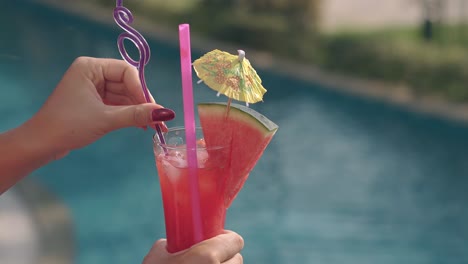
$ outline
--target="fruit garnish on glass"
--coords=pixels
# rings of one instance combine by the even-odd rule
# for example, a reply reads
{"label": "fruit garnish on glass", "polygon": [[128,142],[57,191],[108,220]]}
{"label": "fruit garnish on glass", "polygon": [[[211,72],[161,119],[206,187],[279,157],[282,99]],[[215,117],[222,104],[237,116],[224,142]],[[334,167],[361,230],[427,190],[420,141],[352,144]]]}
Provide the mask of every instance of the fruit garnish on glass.
{"label": "fruit garnish on glass", "polygon": [[199,211],[202,221],[199,227],[195,226],[190,189],[190,172],[187,160],[188,147],[184,140],[186,135],[184,128],[172,128],[164,134],[167,144],[159,142],[156,136],[154,149],[163,199],[168,247],[168,251],[175,252],[185,249],[196,243],[196,233],[201,230],[202,239],[207,239],[222,233],[224,229],[226,211],[241,189],[255,165],[272,139],[278,128],[276,124],[258,112],[242,104],[233,103],[232,100],[243,101],[246,105],[262,101],[266,89],[262,86],[260,78],[249,62],[245,57],[245,52],[240,51],[238,56],[217,50],[208,53],[192,64],[200,80],[211,88],[228,97],[227,103],[201,103],[197,106],[201,127],[197,129],[196,138],[196,155],[197,159],[196,174],[198,179]]}

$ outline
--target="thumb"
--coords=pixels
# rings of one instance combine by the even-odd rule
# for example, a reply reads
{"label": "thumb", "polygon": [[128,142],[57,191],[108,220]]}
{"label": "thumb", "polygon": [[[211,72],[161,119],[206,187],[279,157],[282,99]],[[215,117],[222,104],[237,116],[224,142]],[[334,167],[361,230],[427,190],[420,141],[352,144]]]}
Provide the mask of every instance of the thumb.
{"label": "thumb", "polygon": [[167,241],[164,239],[159,239],[152,247],[148,253],[145,257],[142,264],[162,263],[164,261],[160,261],[168,258],[170,254],[166,251]]}
{"label": "thumb", "polygon": [[172,120],[176,116],[173,110],[165,108],[157,104],[151,103],[147,103],[143,104],[124,106],[113,106],[110,112],[111,119],[110,126],[111,130],[127,127],[135,126],[139,127],[149,125],[154,123]]}

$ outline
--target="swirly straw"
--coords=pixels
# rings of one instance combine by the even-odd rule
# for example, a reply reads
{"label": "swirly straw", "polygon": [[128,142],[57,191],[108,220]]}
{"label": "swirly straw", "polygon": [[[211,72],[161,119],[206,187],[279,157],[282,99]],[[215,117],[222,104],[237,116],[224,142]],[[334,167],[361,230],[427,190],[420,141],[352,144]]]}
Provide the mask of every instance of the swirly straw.
{"label": "swirly straw", "polygon": [[[149,46],[145,38],[136,30],[129,25],[133,23],[133,16],[130,10],[123,6],[123,0],[116,0],[116,7],[113,14],[115,22],[125,31],[119,35],[117,43],[119,51],[123,59],[132,66],[136,67],[139,73],[139,77],[146,102],[151,102],[150,96],[148,90],[145,79],[144,73],[144,69],[145,65],[149,62],[150,56],[150,51]],[[131,58],[125,48],[124,43],[125,38],[129,40],[137,47],[140,57],[138,61]],[[159,141],[163,144],[165,144],[165,142],[160,125],[156,124],[155,127]]]}

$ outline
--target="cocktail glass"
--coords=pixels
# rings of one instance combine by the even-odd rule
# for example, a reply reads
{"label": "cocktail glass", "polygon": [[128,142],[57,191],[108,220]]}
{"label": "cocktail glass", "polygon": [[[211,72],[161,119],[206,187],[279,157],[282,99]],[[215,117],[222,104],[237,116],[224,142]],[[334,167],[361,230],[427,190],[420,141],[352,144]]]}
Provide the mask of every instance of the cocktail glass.
{"label": "cocktail glass", "polygon": [[[154,137],[154,151],[163,202],[168,252],[177,252],[188,248],[195,244],[195,233],[192,217],[189,172],[188,163],[186,158],[185,131],[184,127],[175,127],[164,133],[165,144],[160,142],[157,136]],[[230,173],[229,146],[213,146],[209,148],[205,147],[201,128],[197,128],[197,171],[200,200],[200,211],[202,222],[202,240],[208,239],[222,233],[224,229],[226,211],[224,190],[225,182]]]}

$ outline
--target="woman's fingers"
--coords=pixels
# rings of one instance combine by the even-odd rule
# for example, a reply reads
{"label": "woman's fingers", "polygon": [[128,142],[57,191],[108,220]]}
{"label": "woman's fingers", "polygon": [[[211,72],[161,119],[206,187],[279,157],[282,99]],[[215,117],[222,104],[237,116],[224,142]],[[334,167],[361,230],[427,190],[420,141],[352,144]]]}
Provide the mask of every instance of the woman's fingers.
{"label": "woman's fingers", "polygon": [[144,104],[135,105],[117,106],[108,106],[106,113],[107,115],[107,126],[109,131],[125,127],[129,127],[133,126],[140,127],[150,125],[157,123],[171,120],[175,117],[175,113],[169,109],[163,109],[160,105],[149,103]]}
{"label": "woman's fingers", "polygon": [[130,92],[125,83],[119,82],[112,82],[108,81],[106,85],[104,92],[101,96],[104,99],[108,98],[109,95],[118,95],[127,97],[132,103],[133,104],[139,104],[144,103],[146,102],[143,95],[143,93],[140,89],[140,92]]}
{"label": "woman's fingers", "polygon": [[[124,61],[114,60],[104,65],[108,65],[109,69],[107,73],[104,70],[104,76],[110,85],[107,88],[111,91],[125,95],[133,99],[135,104],[142,103],[146,102],[139,77],[137,69]],[[112,83],[119,83],[124,85],[113,86]],[[121,91],[115,91],[115,89],[119,89]]]}
{"label": "woman's fingers", "polygon": [[156,102],[150,91],[148,90],[149,95],[150,99],[150,100],[152,103],[156,103]]}
{"label": "woman's fingers", "polygon": [[[107,59],[84,57],[80,57],[75,62],[75,64],[84,65],[83,69],[94,84],[100,91],[101,96],[105,95],[107,89],[116,93],[125,95],[133,99],[137,103],[146,103],[142,89],[137,69],[126,62],[122,60],[112,59]],[[114,85],[117,83],[120,83],[124,85]]]}
{"label": "woman's fingers", "polygon": [[132,99],[128,97],[123,95],[122,95],[110,93],[106,94],[105,98],[102,98],[104,104],[108,105],[112,105],[116,106],[121,105],[132,105],[136,104]]}
{"label": "woman's fingers", "polygon": [[225,233],[199,243],[185,250],[175,253],[169,253],[166,251],[167,241],[163,239],[158,240],[153,246],[145,258],[142,264],[163,263],[176,263],[180,264],[203,263],[243,264],[243,259],[240,253],[244,245],[242,237],[231,231],[226,231]]}
{"label": "woman's fingers", "polygon": [[243,249],[244,242],[241,236],[234,232],[230,231],[199,243],[196,247],[200,247],[202,251],[211,253],[207,255],[202,255],[201,257],[206,259],[207,262],[214,259],[223,263],[231,259]]}
{"label": "woman's fingers", "polygon": [[226,261],[221,264],[243,264],[243,258],[241,254],[239,253],[237,253],[234,257],[229,260]]}
{"label": "woman's fingers", "polygon": [[143,260],[142,264],[164,263],[170,263],[166,260],[169,258],[169,254],[167,253],[166,248],[167,243],[166,239],[159,239],[158,241],[154,243],[148,254],[147,254]]}

